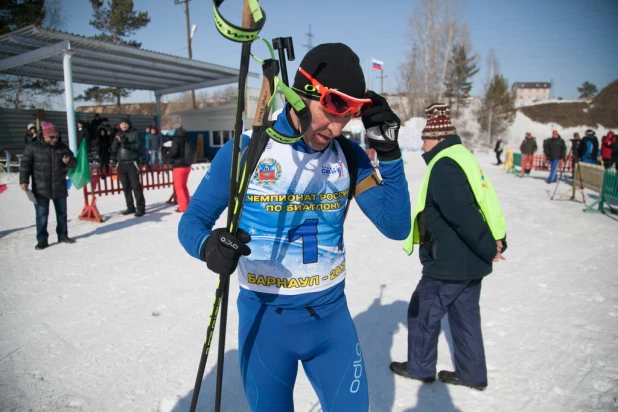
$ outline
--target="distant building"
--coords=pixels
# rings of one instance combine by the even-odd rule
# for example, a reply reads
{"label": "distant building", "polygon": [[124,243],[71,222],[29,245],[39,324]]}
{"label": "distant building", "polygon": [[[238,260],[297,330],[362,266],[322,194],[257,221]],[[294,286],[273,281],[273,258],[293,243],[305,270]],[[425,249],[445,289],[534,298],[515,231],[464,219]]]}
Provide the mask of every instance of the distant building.
{"label": "distant building", "polygon": [[521,99],[550,99],[551,83],[549,82],[515,82],[512,86],[512,92],[516,100]]}

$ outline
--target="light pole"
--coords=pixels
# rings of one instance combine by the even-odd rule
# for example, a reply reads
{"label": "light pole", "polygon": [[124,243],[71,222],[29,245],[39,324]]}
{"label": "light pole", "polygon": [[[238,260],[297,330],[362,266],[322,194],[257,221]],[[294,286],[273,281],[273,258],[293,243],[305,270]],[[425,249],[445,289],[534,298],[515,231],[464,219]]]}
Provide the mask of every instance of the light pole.
{"label": "light pole", "polygon": [[[180,4],[184,4],[186,22],[187,40],[188,58],[192,61],[192,49],[191,45],[193,36],[197,27],[195,24],[192,30],[190,24],[189,4],[188,4],[190,0],[174,0],[176,5]],[[191,89],[191,95],[192,109],[196,109],[195,91]]]}
{"label": "light pole", "polygon": [[384,76],[384,73],[383,68],[380,72],[380,76],[376,76],[376,78],[381,80],[380,85],[381,85],[381,89],[380,94],[383,94],[383,82],[384,78],[386,78],[389,76]]}

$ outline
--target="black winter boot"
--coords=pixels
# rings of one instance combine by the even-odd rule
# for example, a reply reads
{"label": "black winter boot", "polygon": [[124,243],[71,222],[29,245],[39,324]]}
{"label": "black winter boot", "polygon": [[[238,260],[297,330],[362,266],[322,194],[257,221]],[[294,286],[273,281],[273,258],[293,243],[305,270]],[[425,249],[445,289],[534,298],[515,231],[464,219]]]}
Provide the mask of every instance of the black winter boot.
{"label": "black winter boot", "polygon": [[129,208],[121,213],[123,214],[121,215],[128,215],[136,213],[136,212],[135,208]]}
{"label": "black winter boot", "polygon": [[407,362],[391,362],[389,367],[392,372],[398,375],[411,379],[418,380],[424,383],[431,383],[435,381],[435,377],[422,378],[411,376],[407,370]]}
{"label": "black winter boot", "polygon": [[35,245],[35,250],[42,250],[48,247],[49,246],[47,241],[41,241],[43,242],[38,242],[36,246]]}
{"label": "black winter boot", "polygon": [[485,390],[487,386],[476,386],[467,384],[460,380],[457,376],[455,372],[449,371],[440,371],[438,374],[438,379],[444,383],[455,385],[464,386],[475,389],[481,391]]}

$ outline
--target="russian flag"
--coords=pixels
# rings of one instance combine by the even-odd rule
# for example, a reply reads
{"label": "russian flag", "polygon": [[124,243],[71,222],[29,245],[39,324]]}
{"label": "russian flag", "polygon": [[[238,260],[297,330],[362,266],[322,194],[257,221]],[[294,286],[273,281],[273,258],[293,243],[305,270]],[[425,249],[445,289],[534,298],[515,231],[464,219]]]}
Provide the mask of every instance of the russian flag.
{"label": "russian flag", "polygon": [[375,60],[377,59],[372,59],[372,69],[381,70],[384,63],[382,62],[384,61]]}

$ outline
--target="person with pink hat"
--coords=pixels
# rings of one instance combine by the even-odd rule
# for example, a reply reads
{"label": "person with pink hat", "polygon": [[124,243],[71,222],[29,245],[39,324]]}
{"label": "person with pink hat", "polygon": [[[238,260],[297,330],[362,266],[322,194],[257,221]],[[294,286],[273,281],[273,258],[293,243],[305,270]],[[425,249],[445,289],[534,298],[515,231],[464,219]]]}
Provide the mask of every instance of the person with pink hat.
{"label": "person with pink hat", "polygon": [[47,122],[42,124],[42,140],[37,140],[26,146],[21,163],[20,174],[20,185],[22,190],[28,191],[28,186],[32,181],[32,189],[35,199],[37,242],[35,249],[42,250],[49,246],[47,226],[50,200],[53,202],[57,221],[56,231],[59,243],[76,243],[68,235],[67,212],[67,202],[68,192],[66,180],[68,170],[73,168],[77,165],[77,161],[72,151],[60,139],[60,133],[54,124]]}

